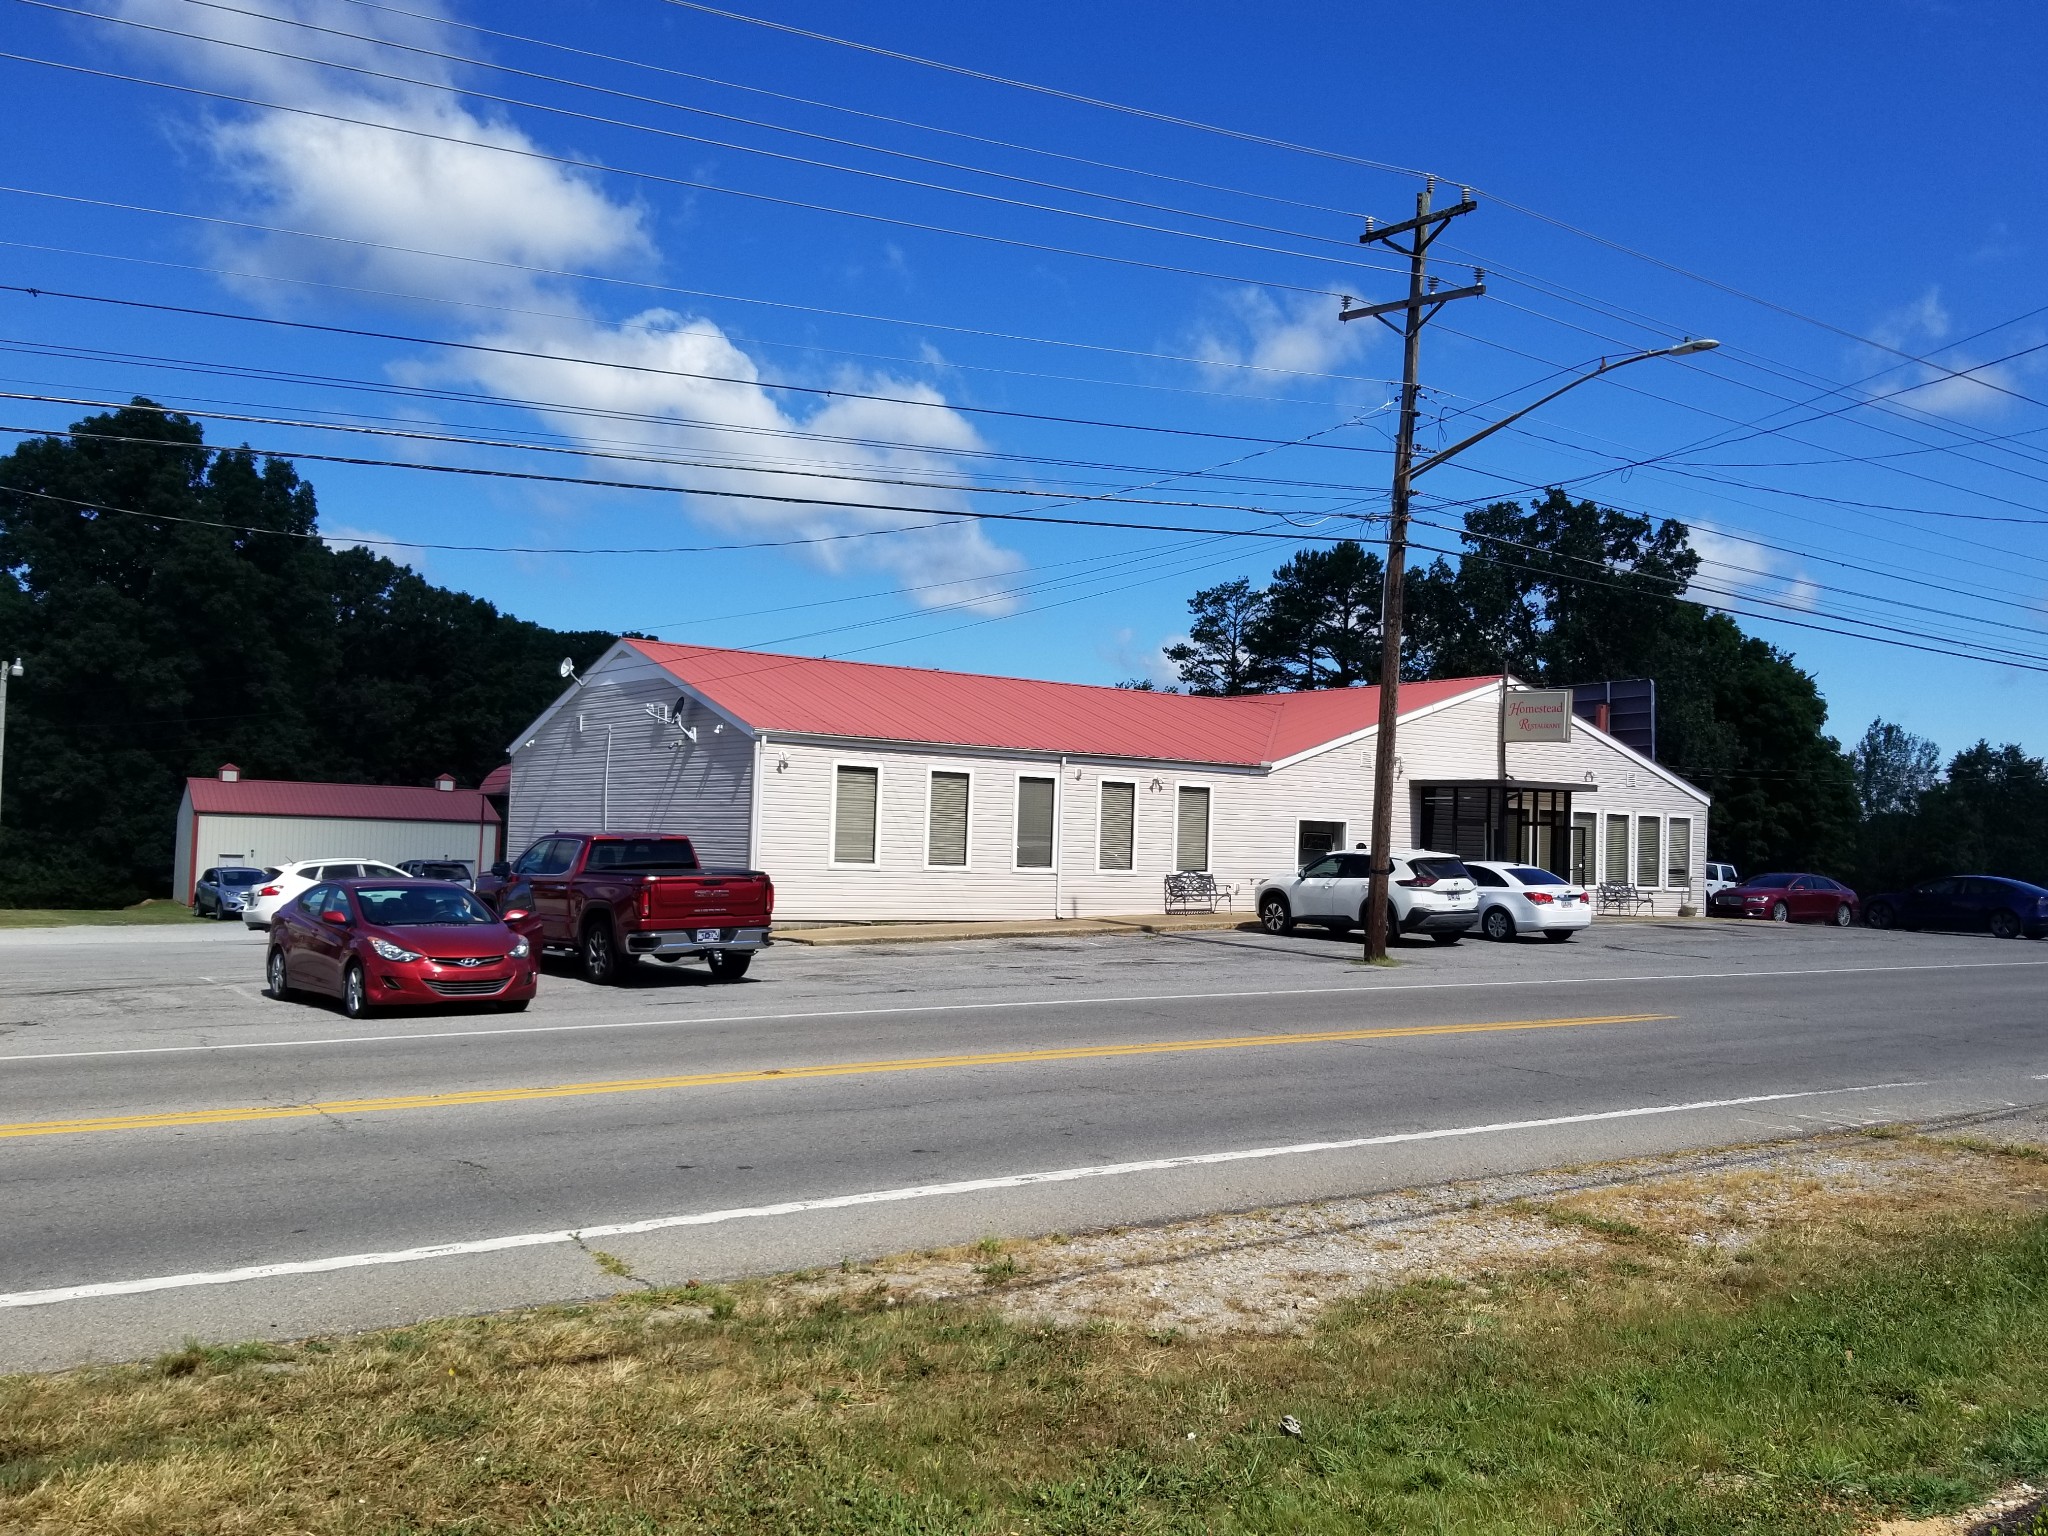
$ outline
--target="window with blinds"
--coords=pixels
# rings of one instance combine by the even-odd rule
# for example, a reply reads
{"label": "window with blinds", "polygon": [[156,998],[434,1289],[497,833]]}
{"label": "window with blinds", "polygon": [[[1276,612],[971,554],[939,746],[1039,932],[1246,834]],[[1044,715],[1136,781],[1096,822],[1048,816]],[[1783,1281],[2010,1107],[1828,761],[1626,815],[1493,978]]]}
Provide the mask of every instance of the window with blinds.
{"label": "window with blinds", "polygon": [[1644,816],[1637,819],[1637,875],[1635,883],[1639,886],[1654,887],[1661,884],[1662,862],[1660,856],[1660,823],[1656,817]]}
{"label": "window with blinds", "polygon": [[1016,866],[1021,869],[1051,869],[1054,862],[1054,811],[1056,784],[1052,778],[1023,777],[1018,780],[1017,807]]}
{"label": "window with blinds", "polygon": [[1606,818],[1605,841],[1602,878],[1609,883],[1629,883],[1629,823],[1625,816],[1610,815]]}
{"label": "window with blinds", "polygon": [[1692,857],[1692,822],[1688,819],[1673,818],[1669,824],[1669,846],[1667,862],[1667,883],[1674,887],[1689,888]]}
{"label": "window with blinds", "polygon": [[1135,783],[1103,781],[1100,785],[1099,840],[1098,868],[1105,871],[1131,871],[1134,867]]}
{"label": "window with blinds", "polygon": [[835,771],[833,862],[841,864],[874,864],[876,860],[879,769],[871,766],[838,765]]}
{"label": "window with blinds", "polygon": [[968,829],[970,790],[970,777],[967,773],[935,772],[930,775],[927,862],[934,867],[966,867],[968,860]]}
{"label": "window with blinds", "polygon": [[1176,869],[1184,872],[1209,870],[1210,792],[1206,787],[1180,786],[1177,794]]}

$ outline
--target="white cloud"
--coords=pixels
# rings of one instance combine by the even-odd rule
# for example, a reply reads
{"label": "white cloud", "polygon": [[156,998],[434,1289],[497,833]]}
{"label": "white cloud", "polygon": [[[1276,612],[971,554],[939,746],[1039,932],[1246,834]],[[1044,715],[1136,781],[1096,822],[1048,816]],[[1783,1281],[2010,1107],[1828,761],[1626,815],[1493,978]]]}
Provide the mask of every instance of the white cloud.
{"label": "white cloud", "polygon": [[1130,628],[1120,628],[1098,647],[1098,655],[1117,672],[1119,680],[1145,679],[1162,688],[1179,686],[1179,668],[1165,656],[1167,646],[1185,642],[1185,635],[1171,635],[1148,648],[1138,640],[1136,631]]}
{"label": "white cloud", "polygon": [[1690,528],[1690,543],[1701,558],[1699,578],[1711,584],[1716,591],[1695,590],[1689,595],[1710,607],[1725,607],[1729,594],[1763,598],[1809,611],[1818,606],[1823,590],[1804,570],[1778,552],[1736,534],[1720,532],[1694,524]]}
{"label": "white cloud", "polygon": [[420,572],[425,568],[420,551],[394,544],[394,535],[380,530],[328,523],[321,530],[322,542],[331,550],[338,552],[350,549],[360,548]]}
{"label": "white cloud", "polygon": [[1371,336],[1361,324],[1340,324],[1331,300],[1309,295],[1278,296],[1264,289],[1242,289],[1226,296],[1215,311],[1198,325],[1186,344],[1191,354],[1210,364],[1218,383],[1252,392],[1269,392],[1295,383],[1288,373],[1326,373],[1345,365],[1364,351]]}
{"label": "white cloud", "polygon": [[[623,478],[665,478],[676,485],[854,503],[837,506],[700,496],[685,503],[696,519],[740,536],[810,538],[910,527],[920,531],[809,546],[805,554],[832,571],[862,566],[892,573],[926,606],[964,602],[1007,612],[1001,578],[1024,563],[973,522],[928,527],[916,513],[858,505],[875,502],[948,513],[966,510],[969,499],[942,489],[868,484],[862,474],[921,478],[956,467],[950,453],[980,447],[979,434],[927,384],[849,373],[833,385],[897,397],[908,403],[792,395],[763,385],[757,362],[708,318],[655,308],[618,320],[591,311],[567,285],[530,273],[370,249],[347,241],[367,241],[527,266],[588,270],[633,268],[657,257],[646,208],[621,200],[588,173],[513,153],[542,148],[521,129],[444,95],[231,49],[181,49],[166,56],[207,83],[325,112],[401,125],[437,139],[276,112],[210,119],[205,139],[223,173],[262,221],[336,237],[335,241],[259,241],[236,249],[241,263],[272,274],[326,279],[547,314],[496,314],[469,336],[504,353],[458,353],[396,366],[412,376],[471,382],[499,395],[652,416],[629,429],[562,410],[540,412],[554,430],[593,448],[605,437],[629,434],[677,457],[715,461],[715,469],[636,464]],[[272,47],[304,48],[306,34],[170,0],[113,0],[120,14]],[[440,26],[326,0],[271,0],[276,13],[431,45],[450,41]],[[390,68],[390,55],[323,35],[315,52]],[[910,444],[907,449],[802,441],[782,435],[797,430]],[[424,58],[401,65],[404,73],[459,84],[446,68]],[[792,473],[823,461],[845,478]]]}
{"label": "white cloud", "polygon": [[[1932,415],[1953,418],[1985,417],[2003,413],[2014,401],[2011,392],[2024,386],[2024,371],[2018,365],[1978,363],[1967,352],[1943,350],[1943,344],[1954,331],[1954,323],[1937,287],[1930,287],[1917,299],[1882,317],[1870,332],[1874,341],[1913,355],[1941,351],[1940,367],[1911,363],[1873,383],[1872,390],[1887,397],[1890,405]],[[1878,353],[1882,367],[1900,362],[1894,353]],[[1869,364],[1874,354],[1862,348],[1855,362]]]}

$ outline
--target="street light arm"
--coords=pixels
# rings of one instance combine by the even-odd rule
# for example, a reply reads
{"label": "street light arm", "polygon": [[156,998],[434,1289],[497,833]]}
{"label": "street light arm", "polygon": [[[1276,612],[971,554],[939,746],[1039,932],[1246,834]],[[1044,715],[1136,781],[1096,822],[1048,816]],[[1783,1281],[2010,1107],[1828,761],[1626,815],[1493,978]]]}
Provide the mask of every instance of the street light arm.
{"label": "street light arm", "polygon": [[1654,358],[1685,355],[1714,348],[1719,344],[1711,340],[1695,341],[1690,340],[1671,347],[1646,351],[1632,356],[1611,360],[1603,360],[1591,371],[1576,377],[1520,409],[1417,463],[1408,471],[1411,480],[1510,425],[1562,395],[1619,368]]}

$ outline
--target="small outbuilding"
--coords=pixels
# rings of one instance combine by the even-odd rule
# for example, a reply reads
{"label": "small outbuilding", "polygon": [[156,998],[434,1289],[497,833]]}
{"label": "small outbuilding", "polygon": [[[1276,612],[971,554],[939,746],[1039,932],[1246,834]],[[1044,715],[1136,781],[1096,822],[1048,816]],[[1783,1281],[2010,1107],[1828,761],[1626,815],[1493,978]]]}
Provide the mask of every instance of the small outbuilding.
{"label": "small outbuilding", "polygon": [[218,866],[273,867],[302,859],[351,855],[391,862],[420,858],[461,859],[482,870],[501,857],[503,822],[499,812],[482,792],[458,788],[454,776],[443,773],[428,787],[246,779],[235,764],[223,764],[215,776],[188,778],[179,810],[172,877],[172,899],[190,903],[199,872]]}
{"label": "small outbuilding", "polygon": [[[1366,688],[1215,698],[908,668],[622,639],[513,743],[507,843],[515,856],[554,830],[668,831],[691,835],[706,863],[762,868],[776,880],[778,920],[835,921],[1081,917],[1158,911],[1168,874],[1205,871],[1247,903],[1252,883],[1333,849],[1362,846],[1369,835],[1378,690]],[[1528,692],[1497,675],[1415,683],[1401,688],[1394,840],[1476,858],[1515,858],[1583,881],[1630,882],[1668,911],[1701,893],[1709,796],[1574,712],[1569,694]]]}

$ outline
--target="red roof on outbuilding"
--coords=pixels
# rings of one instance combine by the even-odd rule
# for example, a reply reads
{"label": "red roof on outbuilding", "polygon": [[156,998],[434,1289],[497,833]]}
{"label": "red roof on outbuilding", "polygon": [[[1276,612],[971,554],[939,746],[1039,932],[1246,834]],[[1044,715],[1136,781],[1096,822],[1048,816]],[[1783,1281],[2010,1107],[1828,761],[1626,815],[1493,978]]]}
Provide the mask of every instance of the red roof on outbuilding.
{"label": "red roof on outbuilding", "polygon": [[445,791],[424,787],[240,779],[230,783],[213,776],[187,778],[194,811],[198,813],[287,817],[497,824],[501,818],[487,799],[476,790]]}
{"label": "red roof on outbuilding", "polygon": [[[1370,727],[1378,721],[1379,689],[1360,688],[1216,698],[631,640],[626,644],[741,722],[758,731],[995,748],[1091,756],[1255,766],[1283,760]],[[1487,685],[1493,678],[1473,677],[1403,685],[1400,696],[1403,715]]]}

